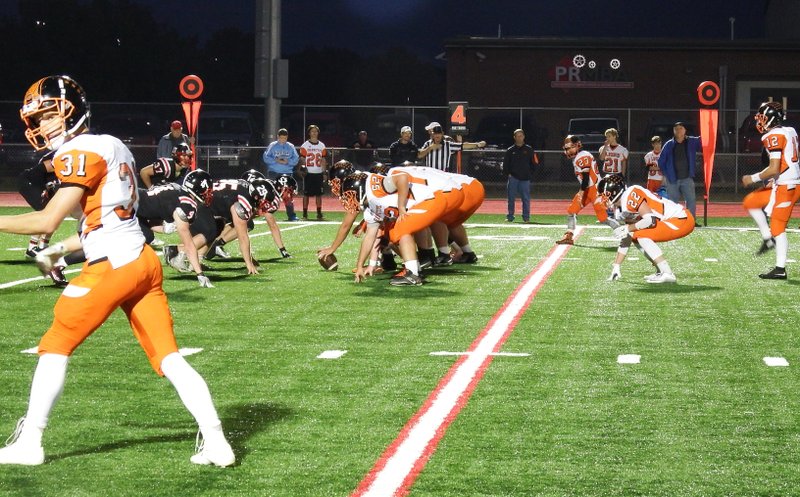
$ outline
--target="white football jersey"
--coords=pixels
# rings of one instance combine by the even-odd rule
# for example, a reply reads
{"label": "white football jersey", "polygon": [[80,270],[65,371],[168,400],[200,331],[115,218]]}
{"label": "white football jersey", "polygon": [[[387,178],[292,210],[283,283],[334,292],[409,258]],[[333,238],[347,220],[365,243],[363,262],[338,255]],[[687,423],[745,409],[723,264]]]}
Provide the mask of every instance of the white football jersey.
{"label": "white football jersey", "polygon": [[55,172],[63,187],[67,185],[77,185],[85,190],[81,201],[83,216],[80,222],[80,238],[88,261],[107,258],[114,268],[120,267],[138,258],[143,248],[145,240],[135,216],[135,210],[138,204],[135,162],[130,150],[118,139],[108,135],[82,134],[63,144],[55,153],[53,160]]}
{"label": "white football jersey", "polygon": [[780,185],[795,185],[800,184],[800,166],[798,154],[798,135],[794,128],[787,126],[780,126],[770,130],[762,136],[762,143],[769,153],[770,159],[780,159],[780,174],[776,179],[775,184]]}
{"label": "white football jersey", "polygon": [[[653,180],[663,180],[663,175],[658,165],[658,161],[660,154],[656,154],[653,150],[644,155],[644,161],[648,169],[648,179]],[[654,164],[655,168],[651,169]]]}
{"label": "white football jersey", "polygon": [[311,143],[310,141],[306,140],[301,146],[299,154],[305,158],[305,165],[309,173],[319,174],[324,172],[324,168],[320,164],[321,159],[327,156],[327,150],[323,142],[319,141],[316,143]]}
{"label": "white football jersey", "polygon": [[429,167],[421,166],[411,166],[407,167],[393,167],[389,172],[390,176],[403,173],[407,174],[411,179],[411,183],[421,183],[426,185],[437,191],[449,191],[462,188],[462,183],[455,179],[455,175]]}
{"label": "white football jersey", "polygon": [[[397,218],[399,214],[397,190],[390,177],[368,173],[367,178],[366,198],[367,204],[364,211],[364,220],[369,224],[377,224],[387,218]],[[434,198],[434,190],[425,185],[411,182],[409,186],[409,195],[405,207],[408,212],[418,203]]]}
{"label": "white football jersey", "polygon": [[638,185],[634,185],[627,188],[623,193],[620,200],[620,208],[622,216],[626,218],[633,218],[638,214],[640,206],[645,202],[650,209],[653,215],[661,220],[667,220],[671,218],[686,218],[686,210],[683,206],[665,198],[660,197],[649,190]]}
{"label": "white football jersey", "polygon": [[623,161],[627,160],[629,153],[626,147],[619,144],[613,147],[602,145],[598,151],[602,154],[605,148],[605,157],[603,165],[603,173],[606,174],[622,173],[622,169]]}

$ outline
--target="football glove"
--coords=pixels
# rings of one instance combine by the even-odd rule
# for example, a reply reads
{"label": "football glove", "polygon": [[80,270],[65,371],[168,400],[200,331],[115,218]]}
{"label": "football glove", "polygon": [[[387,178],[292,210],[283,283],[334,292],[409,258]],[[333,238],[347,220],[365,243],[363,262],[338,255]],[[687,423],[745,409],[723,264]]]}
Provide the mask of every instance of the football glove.
{"label": "football glove", "polygon": [[613,264],[612,270],[611,274],[607,280],[608,281],[615,281],[621,278],[621,270],[619,265],[617,264]]}
{"label": "football glove", "polygon": [[198,273],[197,275],[197,279],[199,283],[200,286],[204,288],[214,288],[209,278],[203,273]]}
{"label": "football glove", "polygon": [[625,226],[624,224],[614,229],[613,234],[614,237],[619,240],[622,240],[631,235],[630,234],[626,224]]}
{"label": "football glove", "polygon": [[163,231],[164,234],[168,234],[175,233],[177,229],[175,223],[165,222],[164,221],[162,225]]}
{"label": "football glove", "polygon": [[48,275],[61,257],[67,253],[63,243],[56,243],[38,252],[35,258],[36,265],[42,273],[44,275]]}

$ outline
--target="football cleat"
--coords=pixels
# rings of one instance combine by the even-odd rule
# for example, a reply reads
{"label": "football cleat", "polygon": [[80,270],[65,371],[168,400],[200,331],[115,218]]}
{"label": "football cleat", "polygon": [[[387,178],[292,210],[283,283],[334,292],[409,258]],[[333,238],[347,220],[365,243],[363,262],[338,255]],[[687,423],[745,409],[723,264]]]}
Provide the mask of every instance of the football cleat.
{"label": "football cleat", "polygon": [[464,252],[460,258],[454,261],[455,263],[462,264],[474,264],[478,262],[478,256],[473,252]]}
{"label": "football cleat", "polygon": [[762,255],[771,250],[775,248],[775,242],[774,238],[768,238],[770,239],[763,240],[761,245],[755,255]]}
{"label": "football cleat", "polygon": [[183,273],[188,272],[191,270],[189,261],[185,253],[180,251],[177,255],[168,260],[168,264],[172,267],[179,272]]}
{"label": "football cleat", "polygon": [[381,267],[386,271],[397,271],[397,264],[392,253],[383,253],[381,261]]}
{"label": "football cleat", "polygon": [[390,283],[393,286],[421,286],[423,283],[423,279],[419,276],[414,274],[406,269],[404,269],[396,274],[391,278]]}
{"label": "football cleat", "polygon": [[38,253],[44,249],[37,246],[33,246],[35,247],[30,248],[25,251],[25,256],[30,259],[35,259]]}
{"label": "football cleat", "polygon": [[53,281],[55,286],[60,287],[65,287],[69,284],[66,278],[63,273],[65,266],[56,265],[50,270],[49,275]]}
{"label": "football cleat", "polygon": [[787,278],[787,274],[785,268],[781,268],[777,266],[771,270],[767,273],[759,274],[759,278],[763,279],[767,279],[786,280]]}
{"label": "football cleat", "polygon": [[648,278],[646,278],[646,282],[652,284],[672,283],[676,283],[677,279],[674,273],[668,272],[662,273],[657,273]]}
{"label": "football cleat", "polygon": [[449,254],[441,253],[433,260],[433,266],[449,266],[453,264],[453,260]]}
{"label": "football cleat", "polygon": [[0,464],[26,465],[31,466],[43,464],[45,459],[43,447],[39,441],[24,438],[20,436],[22,434],[25,418],[21,418],[18,422],[15,431],[9,438],[5,447],[0,450]]}
{"label": "football cleat", "polygon": [[556,244],[561,245],[574,245],[573,233],[568,231],[564,234],[563,238],[555,242]]}
{"label": "football cleat", "polygon": [[192,463],[200,465],[214,465],[220,467],[227,467],[235,464],[235,456],[231,447],[227,441],[222,436],[217,440],[212,443],[205,439],[200,432],[197,433],[196,452],[190,459]]}
{"label": "football cleat", "polygon": [[223,247],[220,245],[216,245],[214,251],[216,255],[224,259],[230,259],[231,257],[229,253],[225,251]]}
{"label": "football cleat", "polygon": [[165,263],[170,264],[170,261],[178,255],[179,251],[177,245],[166,245],[163,250],[163,255]]}

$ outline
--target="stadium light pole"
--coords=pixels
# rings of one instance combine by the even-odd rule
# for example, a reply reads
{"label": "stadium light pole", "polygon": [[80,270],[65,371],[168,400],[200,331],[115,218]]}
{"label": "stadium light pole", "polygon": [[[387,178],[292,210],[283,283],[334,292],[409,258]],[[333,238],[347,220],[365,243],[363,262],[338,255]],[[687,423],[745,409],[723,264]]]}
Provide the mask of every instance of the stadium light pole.
{"label": "stadium light pole", "polygon": [[267,144],[276,139],[276,132],[279,126],[281,98],[286,96],[288,81],[288,63],[280,60],[281,48],[281,0],[256,0],[255,51],[255,98],[265,98],[264,117],[264,129],[263,134]]}

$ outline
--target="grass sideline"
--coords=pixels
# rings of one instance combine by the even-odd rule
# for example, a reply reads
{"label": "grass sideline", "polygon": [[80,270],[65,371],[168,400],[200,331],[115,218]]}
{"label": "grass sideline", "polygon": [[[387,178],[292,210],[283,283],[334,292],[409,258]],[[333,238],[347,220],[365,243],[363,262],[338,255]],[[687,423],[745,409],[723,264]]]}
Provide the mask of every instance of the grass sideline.
{"label": "grass sideline", "polygon": [[[418,288],[390,288],[385,275],[356,286],[348,269],[355,259],[357,244],[351,238],[338,253],[342,270],[326,274],[315,261],[314,250],[332,240],[336,225],[312,223],[283,232],[286,246],[295,258],[282,261],[264,225],[257,225],[253,245],[266,270],[248,278],[233,243],[234,261],[210,263],[215,289],[200,289],[194,278],[165,268],[165,285],[174,315],[179,345],[205,349],[188,358],[208,382],[239,459],[238,466],[223,471],[189,464],[196,429],[167,381],[156,379],[119,311],[79,349],[71,361],[66,389],[44,437],[47,463],[39,468],[0,467],[0,495],[54,496],[115,495],[185,495],[348,496],[457,358],[429,356],[431,351],[464,351],[519,283],[547,253],[564,228],[503,223],[503,215],[483,216],[472,221],[502,225],[469,228],[480,264],[431,270],[428,284]],[[772,255],[754,258],[759,236],[751,231],[704,229],[662,247],[678,277],[678,286],[647,286],[641,278],[652,271],[643,257],[624,263],[622,282],[606,282],[615,244],[593,239],[611,235],[585,215],[579,220],[590,226],[542,288],[502,350],[530,353],[531,357],[497,357],[410,491],[410,496],[651,495],[789,495],[798,487],[798,345],[794,298],[800,277],[789,264],[789,282],[761,281],[755,275],[775,263]],[[35,357],[18,352],[33,346],[49,323],[58,291],[43,280],[1,290],[0,433],[9,433],[24,411]],[[0,237],[0,283],[36,276],[36,269],[14,247],[23,247],[28,238],[5,234]],[[751,228],[752,223],[741,219],[711,219],[712,227]],[[641,365],[618,365],[616,356],[629,353],[642,354]],[[789,368],[765,367],[764,356],[786,357]],[[340,360],[315,360],[320,351],[348,350]],[[797,233],[790,233],[790,258],[799,259]],[[564,223],[564,215],[534,218],[539,223]],[[67,222],[59,235],[66,236],[75,224]]]}

